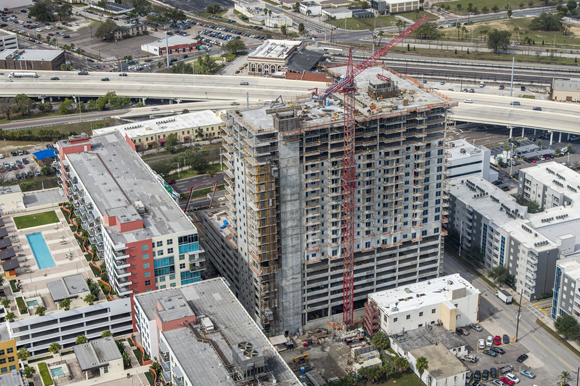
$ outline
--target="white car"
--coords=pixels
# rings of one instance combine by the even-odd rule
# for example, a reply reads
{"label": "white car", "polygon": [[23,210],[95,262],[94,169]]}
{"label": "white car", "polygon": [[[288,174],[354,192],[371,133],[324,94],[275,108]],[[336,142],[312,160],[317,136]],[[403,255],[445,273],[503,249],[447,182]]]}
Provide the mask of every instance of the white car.
{"label": "white car", "polygon": [[42,29],[38,28],[36,28],[36,32],[42,32]]}
{"label": "white car", "polygon": [[478,348],[481,349],[485,349],[485,343],[484,339],[479,339],[478,344]]}
{"label": "white car", "polygon": [[47,30],[51,30],[51,27],[49,26],[45,26],[46,31]]}
{"label": "white car", "polygon": [[487,347],[491,347],[493,344],[493,338],[492,336],[488,336],[486,340],[486,345]]}
{"label": "white car", "polygon": [[465,103],[473,103],[473,100],[469,99],[465,99],[464,102]]}
{"label": "white car", "polygon": [[516,384],[520,382],[519,378],[513,374],[511,373],[507,373],[506,375],[505,373],[505,377],[511,380]]}

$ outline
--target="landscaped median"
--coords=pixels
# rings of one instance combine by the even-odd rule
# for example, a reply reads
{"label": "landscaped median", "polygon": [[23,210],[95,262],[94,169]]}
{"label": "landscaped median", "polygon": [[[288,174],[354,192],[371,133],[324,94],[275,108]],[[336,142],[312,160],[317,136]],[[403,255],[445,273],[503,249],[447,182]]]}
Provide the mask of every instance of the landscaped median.
{"label": "landscaped median", "polygon": [[43,382],[44,386],[50,386],[54,384],[49,371],[47,364],[44,362],[38,364],[38,366],[39,372]]}
{"label": "landscaped median", "polygon": [[54,210],[46,212],[16,217],[13,218],[16,228],[20,230],[32,227],[40,226],[60,222]]}

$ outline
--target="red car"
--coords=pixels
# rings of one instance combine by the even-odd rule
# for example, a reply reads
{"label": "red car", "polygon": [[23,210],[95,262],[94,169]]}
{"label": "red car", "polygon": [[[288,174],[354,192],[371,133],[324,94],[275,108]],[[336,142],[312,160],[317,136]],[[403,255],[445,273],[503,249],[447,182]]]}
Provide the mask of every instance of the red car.
{"label": "red car", "polygon": [[21,164],[17,164],[18,168],[23,169],[23,165]]}
{"label": "red car", "polygon": [[499,336],[495,336],[494,339],[494,344],[497,346],[501,345],[501,337]]}
{"label": "red car", "polygon": [[174,180],[169,180],[166,182],[170,185],[172,185],[176,183],[176,181]]}
{"label": "red car", "polygon": [[514,386],[515,382],[510,379],[506,377],[501,377],[500,380],[501,381],[505,384],[510,386]]}

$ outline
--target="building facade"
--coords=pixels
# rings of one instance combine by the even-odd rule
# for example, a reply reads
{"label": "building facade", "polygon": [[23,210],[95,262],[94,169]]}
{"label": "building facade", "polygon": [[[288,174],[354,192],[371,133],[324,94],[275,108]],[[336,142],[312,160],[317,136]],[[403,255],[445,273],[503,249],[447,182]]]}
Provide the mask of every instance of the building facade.
{"label": "building facade", "polygon": [[550,99],[557,101],[578,102],[580,101],[580,79],[574,79],[565,78],[561,79],[553,79],[552,86],[550,92]]}
{"label": "building facade", "polygon": [[352,17],[352,10],[346,7],[341,7],[337,8],[331,8],[323,9],[322,12],[323,18],[326,20],[338,20]]}
{"label": "building facade", "polygon": [[196,40],[191,38],[178,35],[167,36],[167,39],[159,39],[159,40],[141,45],[141,50],[152,54],[161,56],[166,54],[168,49],[169,54],[183,53],[187,53],[199,50],[203,44],[200,40]]}
{"label": "building facade", "polygon": [[495,182],[498,178],[498,172],[490,168],[490,163],[491,151],[483,146],[474,146],[462,139],[459,140],[448,141],[449,147],[448,151],[453,155],[447,159],[448,164],[447,168],[450,172],[447,176],[452,179],[463,178],[469,176],[478,176],[490,182]]}
{"label": "building facade", "polygon": [[0,69],[10,70],[29,71],[45,70],[46,71],[60,71],[61,64],[65,64],[65,50],[24,50],[10,49],[0,52]]}
{"label": "building facade", "polygon": [[147,32],[147,27],[142,24],[137,25],[133,25],[128,27],[122,26],[118,29],[113,32],[114,38],[115,40],[119,40],[131,37],[138,36],[142,35],[146,30]]}
{"label": "building facade", "polygon": [[20,370],[19,360],[17,356],[17,351],[16,340],[9,336],[8,329],[4,323],[0,327],[0,376],[11,372]]}
{"label": "building facade", "polygon": [[203,268],[203,250],[199,245],[197,229],[176,202],[178,196],[165,181],[155,174],[141,159],[135,151],[135,144],[126,136],[116,131],[109,134],[90,138],[84,134],[58,142],[57,176],[65,194],[81,222],[81,227],[89,233],[89,240],[100,258],[105,261],[111,285],[117,295],[124,296],[166,287],[175,287],[201,280],[201,272]]}
{"label": "building facade", "polygon": [[[229,265],[233,276],[226,271],[220,272],[249,299],[248,312],[272,334],[284,333],[331,320],[342,321],[342,253],[341,242],[342,190],[340,177],[344,145],[342,109],[335,98],[322,108],[316,100],[305,99],[296,105],[277,108],[259,108],[229,111],[225,131],[224,155],[228,166],[226,172],[227,214],[213,214],[205,233],[221,241],[206,247],[216,267]],[[397,79],[401,88],[421,94],[425,99],[408,104],[401,98],[397,98],[398,110],[392,110],[386,100],[377,103],[385,106],[382,114],[359,110],[356,137],[356,157],[358,177],[355,244],[354,309],[361,309],[370,293],[437,277],[441,271],[442,223],[446,221],[446,190],[444,131],[448,101],[428,93],[411,80],[390,74]],[[358,76],[360,89],[384,70],[373,66]],[[234,248],[237,260],[227,260],[228,255],[222,254],[223,248]],[[371,103],[370,96],[361,92],[361,98]],[[337,78],[343,68],[332,69]]]}
{"label": "building facade", "polygon": [[0,52],[4,51],[5,50],[14,50],[18,48],[18,35],[15,33],[4,30],[0,30]]}
{"label": "building facade", "polygon": [[316,2],[312,1],[306,1],[301,3],[300,2],[299,10],[302,14],[310,16],[317,16],[321,14],[322,8],[320,4]]}
{"label": "building facade", "polygon": [[[464,386],[469,379],[467,379],[467,374],[469,370],[460,360],[441,345],[432,345],[425,347],[416,349],[409,352],[407,357],[410,369],[422,380],[425,385],[434,386]],[[420,374],[417,368],[417,359],[422,357],[428,360],[429,367]]]}
{"label": "building facade", "polygon": [[580,321],[580,301],[576,291],[580,288],[580,256],[576,255],[558,261],[557,263],[555,276],[551,314],[552,320],[563,314],[566,314],[574,317]]}
{"label": "building facade", "polygon": [[277,40],[269,39],[248,55],[248,75],[254,75],[267,76],[272,75],[276,72],[281,70],[285,65],[288,58],[297,50],[301,43],[300,41],[282,40]]}

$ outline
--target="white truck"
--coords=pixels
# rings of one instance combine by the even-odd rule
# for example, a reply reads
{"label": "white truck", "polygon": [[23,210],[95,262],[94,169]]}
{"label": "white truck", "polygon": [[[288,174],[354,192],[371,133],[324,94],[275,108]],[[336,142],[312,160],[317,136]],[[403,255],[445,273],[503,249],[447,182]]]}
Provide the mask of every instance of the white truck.
{"label": "white truck", "polygon": [[508,304],[512,303],[513,299],[511,294],[504,290],[499,290],[498,292],[497,290],[496,296],[501,300],[507,304]]}
{"label": "white truck", "polygon": [[11,78],[38,78],[38,76],[36,72],[11,72],[8,77]]}

